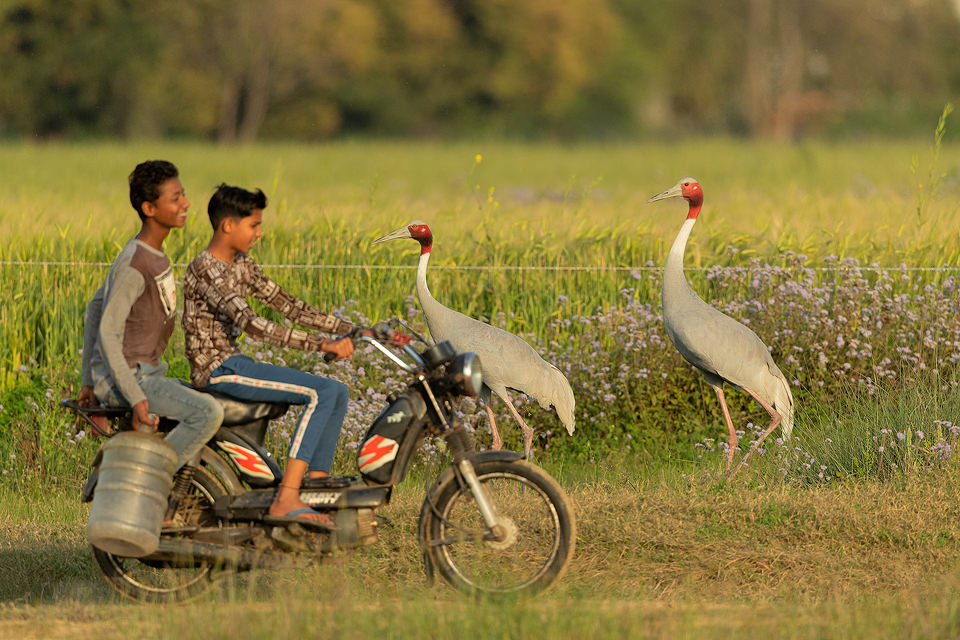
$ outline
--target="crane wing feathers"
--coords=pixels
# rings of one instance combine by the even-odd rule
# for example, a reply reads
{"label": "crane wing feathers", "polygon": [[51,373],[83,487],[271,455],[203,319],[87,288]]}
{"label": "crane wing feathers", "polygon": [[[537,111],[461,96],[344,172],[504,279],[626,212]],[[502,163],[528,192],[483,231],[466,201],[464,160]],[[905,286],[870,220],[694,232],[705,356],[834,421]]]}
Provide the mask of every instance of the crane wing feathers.
{"label": "crane wing feathers", "polygon": [[551,366],[524,340],[508,332],[460,314],[456,314],[460,317],[453,318],[435,331],[431,325],[431,332],[438,341],[449,340],[458,352],[471,351],[479,354],[483,371],[484,382],[496,393],[502,396],[508,386],[526,393],[530,378],[541,374],[544,369]]}
{"label": "crane wing feathers", "polygon": [[779,372],[766,345],[750,328],[704,303],[695,313],[683,313],[675,315],[668,333],[683,357],[704,373],[712,374],[737,386],[756,387],[756,377],[769,369]]}
{"label": "crane wing feathers", "polygon": [[544,409],[554,407],[569,433],[573,433],[575,400],[572,389],[563,374],[553,365],[547,362],[523,339],[506,331],[437,304],[424,312],[432,335],[438,341],[448,340],[458,352],[473,351],[480,357],[484,383],[493,393],[505,399],[508,389],[514,389],[535,398]]}

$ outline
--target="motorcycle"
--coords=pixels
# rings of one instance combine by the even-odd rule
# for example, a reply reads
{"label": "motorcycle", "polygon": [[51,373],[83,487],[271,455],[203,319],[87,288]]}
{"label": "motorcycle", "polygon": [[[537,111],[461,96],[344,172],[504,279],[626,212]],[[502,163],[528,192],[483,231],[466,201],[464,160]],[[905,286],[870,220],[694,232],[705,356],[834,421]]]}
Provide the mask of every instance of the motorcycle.
{"label": "motorcycle", "polygon": [[[428,583],[433,584],[435,572],[453,587],[470,594],[495,596],[538,593],[563,576],[575,550],[576,522],[564,490],[548,473],[511,451],[477,451],[462,422],[455,416],[454,403],[463,396],[477,396],[482,384],[481,362],[474,352],[457,354],[448,341],[433,345],[413,334],[424,348],[417,350],[408,337],[396,332],[397,321],[377,324],[367,335],[353,334],[354,342],[368,342],[394,365],[411,375],[406,389],[388,395],[388,405],[367,430],[357,454],[359,476],[305,478],[299,494],[304,503],[331,516],[334,529],[320,529],[299,523],[272,524],[265,521],[283,472],[263,444],[269,422],[287,413],[288,405],[243,401],[209,391],[224,407],[223,425],[195,459],[176,473],[157,550],[144,557],[123,557],[92,546],[93,559],[108,582],[123,595],[138,601],[179,602],[201,594],[219,577],[253,569],[280,569],[298,567],[374,543],[386,521],[376,512],[390,502],[392,488],[405,478],[416,451],[428,435],[443,439],[451,462],[426,492],[419,515],[419,539]],[[60,403],[103,436],[131,426],[129,409],[78,406],[73,398]],[[94,498],[101,455],[97,456],[81,496],[86,503]],[[161,417],[158,431],[167,432],[177,424]]]}

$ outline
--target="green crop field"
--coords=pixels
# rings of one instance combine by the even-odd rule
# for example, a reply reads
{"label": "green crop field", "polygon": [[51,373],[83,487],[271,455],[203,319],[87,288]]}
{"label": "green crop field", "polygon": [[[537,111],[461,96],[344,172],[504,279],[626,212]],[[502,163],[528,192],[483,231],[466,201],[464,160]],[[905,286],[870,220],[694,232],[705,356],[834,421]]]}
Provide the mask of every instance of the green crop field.
{"label": "green crop field", "polygon": [[[225,147],[185,143],[0,145],[0,292],[0,540],[0,637],[215,637],[329,634],[346,637],[722,637],[763,633],[771,637],[953,637],[960,627],[960,497],[957,490],[960,411],[960,146],[928,140],[780,145],[721,139],[622,145],[373,142]],[[415,218],[426,221],[435,234],[429,288],[442,303],[522,335],[569,377],[577,398],[577,432],[569,438],[553,414],[521,399],[520,409],[538,432],[534,453],[569,491],[578,515],[578,555],[565,581],[536,600],[500,606],[464,600],[445,588],[425,588],[413,532],[424,478],[436,473],[442,453],[432,453],[400,489],[389,514],[397,523],[375,547],[339,564],[286,574],[263,573],[228,583],[208,601],[170,609],[122,604],[97,575],[82,538],[86,512],[75,494],[98,444],[55,406],[78,388],[83,309],[118,251],[139,225],[127,201],[126,176],[136,163],[152,157],[175,161],[193,205],[186,229],[173,231],[165,246],[179,273],[208,240],[205,202],[219,181],[264,189],[270,200],[255,257],[285,287],[317,305],[364,321],[399,315],[423,330],[413,291],[417,246],[408,240],[372,246],[370,241]],[[734,484],[719,481],[725,428],[715,397],[666,340],[659,313],[659,269],[686,213],[678,202],[644,203],[685,176],[695,176],[705,188],[705,206],[687,249],[688,277],[704,299],[752,325],[792,383],[798,407],[795,441],[770,445]],[[250,352],[342,379],[351,386],[351,403],[335,472],[353,473],[351,445],[380,408],[366,397],[365,388],[381,388],[388,373],[370,353],[331,367],[304,355],[249,345]],[[734,420],[752,437],[768,418],[740,392],[729,391]],[[490,444],[487,422],[469,404],[463,412],[481,447]],[[176,376],[187,377],[179,328],[166,355]],[[499,402],[495,407],[508,447],[519,449],[518,431]],[[282,452],[285,438],[275,434],[270,445]]]}
{"label": "green crop field", "polygon": [[[109,262],[139,226],[126,200],[125,176],[136,162],[149,157],[171,158],[180,166],[194,213],[185,230],[172,233],[166,247],[174,262],[187,263],[207,242],[206,200],[220,181],[264,189],[271,201],[265,221],[266,236],[255,252],[260,263],[283,265],[415,265],[415,248],[401,243],[372,248],[369,241],[416,217],[429,222],[435,234],[434,266],[494,267],[485,271],[433,269],[432,288],[442,301],[466,313],[489,317],[505,311],[510,329],[541,332],[558,313],[557,296],[568,296],[571,313],[589,313],[616,302],[618,291],[634,282],[628,270],[596,271],[601,268],[661,265],[683,216],[678,204],[645,205],[643,201],[690,174],[704,185],[707,207],[688,248],[688,267],[743,264],[751,257],[777,262],[786,250],[803,254],[808,265],[824,267],[827,256],[856,257],[865,265],[956,266],[960,257],[960,223],[956,215],[958,184],[955,147],[944,147],[937,162],[928,143],[864,143],[841,146],[811,143],[791,147],[719,140],[671,144],[567,147],[558,145],[346,143],[309,147],[265,145],[235,148],[181,144],[38,146],[0,146],[0,167],[7,185],[1,194],[0,282],[10,297],[0,311],[0,388],[10,388],[15,370],[31,361],[48,362],[78,348],[82,308],[107,269],[71,263]],[[401,269],[326,268],[275,269],[269,273],[315,303],[333,305],[351,299],[371,318],[402,310],[405,297],[413,291],[413,275]],[[581,270],[515,271],[496,267],[585,267]],[[70,265],[22,265],[10,263],[65,262]],[[644,298],[656,299],[657,288],[646,288]]]}

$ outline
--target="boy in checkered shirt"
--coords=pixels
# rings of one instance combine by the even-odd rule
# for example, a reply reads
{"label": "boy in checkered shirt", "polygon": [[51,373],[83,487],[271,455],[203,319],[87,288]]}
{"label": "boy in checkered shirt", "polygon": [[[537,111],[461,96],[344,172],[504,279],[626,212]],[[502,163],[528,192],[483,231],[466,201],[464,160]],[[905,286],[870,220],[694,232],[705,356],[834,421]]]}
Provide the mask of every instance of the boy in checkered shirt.
{"label": "boy in checkered shirt", "polygon": [[243,332],[253,339],[276,346],[335,354],[338,359],[352,356],[353,344],[349,338],[331,339],[312,332],[278,324],[259,316],[246,302],[250,295],[300,326],[328,334],[346,334],[354,329],[352,324],[317,309],[290,294],[265,275],[248,254],[255,242],[262,236],[261,223],[267,200],[264,193],[221,184],[211,198],[207,209],[214,234],[207,248],[190,263],[184,279],[185,312],[182,319],[193,387],[215,390],[241,399],[301,405],[305,406],[293,434],[283,478],[269,513],[270,520],[278,522],[294,521],[319,528],[330,528],[333,524],[328,515],[310,509],[298,496],[304,473],[321,478],[329,473],[347,406],[348,390],[342,383],[298,370],[260,362],[239,353],[236,340]]}

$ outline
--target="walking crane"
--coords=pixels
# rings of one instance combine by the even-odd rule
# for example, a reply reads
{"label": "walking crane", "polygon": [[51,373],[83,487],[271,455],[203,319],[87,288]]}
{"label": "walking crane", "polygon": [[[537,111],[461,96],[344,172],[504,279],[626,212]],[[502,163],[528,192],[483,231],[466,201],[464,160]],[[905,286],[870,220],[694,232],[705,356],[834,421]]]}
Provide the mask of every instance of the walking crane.
{"label": "walking crane", "polygon": [[448,308],[433,298],[427,286],[426,275],[433,239],[432,232],[424,222],[416,220],[376,240],[374,244],[394,239],[413,239],[419,242],[421,249],[416,285],[418,298],[431,334],[437,342],[449,341],[458,352],[474,351],[480,358],[483,369],[483,387],[480,397],[490,421],[493,437],[493,449],[500,449],[502,445],[490,404],[492,392],[503,400],[522,429],[525,455],[529,458],[532,445],[533,431],[524,421],[510,400],[508,388],[534,397],[545,410],[553,406],[569,434],[573,434],[575,427],[574,407],[575,399],[570,384],[558,368],[542,359],[529,344],[517,336]]}
{"label": "walking crane", "polygon": [[[730,478],[747,462],[750,456],[777,426],[782,425],[783,439],[789,439],[794,424],[794,404],[789,384],[771,357],[769,349],[751,329],[707,304],[688,285],[683,269],[684,250],[703,203],[703,190],[694,178],[684,178],[671,188],[649,199],[648,203],[678,197],[687,201],[689,206],[687,217],[669,252],[664,270],[662,294],[663,317],[667,334],[684,359],[702,372],[707,382],[717,394],[729,432],[729,446],[726,465]],[[771,422],[734,470],[730,471],[738,438],[728,410],[722,386],[725,382],[742,389],[755,399],[771,416]]]}

